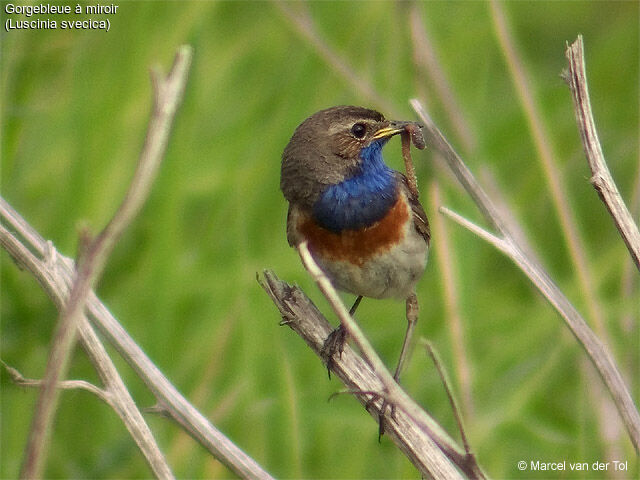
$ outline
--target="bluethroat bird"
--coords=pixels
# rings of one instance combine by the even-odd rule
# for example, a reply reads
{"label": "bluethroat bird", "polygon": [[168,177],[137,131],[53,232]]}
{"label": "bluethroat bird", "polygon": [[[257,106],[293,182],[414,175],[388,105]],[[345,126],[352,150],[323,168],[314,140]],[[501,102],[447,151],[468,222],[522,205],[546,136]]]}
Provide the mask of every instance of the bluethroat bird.
{"label": "bluethroat bird", "polygon": [[[311,255],[337,289],[357,295],[350,312],[352,316],[363,297],[401,299],[406,301],[408,325],[394,377],[398,381],[417,319],[417,300],[415,286],[426,266],[430,235],[428,220],[415,192],[410,189],[405,175],[388,167],[383,160],[382,149],[391,137],[410,129],[414,131],[421,127],[414,122],[388,121],[377,111],[355,106],[338,106],[314,113],[298,126],[285,149],[282,158],[280,187],[289,205],[287,220],[287,240],[294,247],[306,240]],[[342,353],[347,333],[340,325],[325,341],[323,352],[330,373],[333,363],[333,355]]]}

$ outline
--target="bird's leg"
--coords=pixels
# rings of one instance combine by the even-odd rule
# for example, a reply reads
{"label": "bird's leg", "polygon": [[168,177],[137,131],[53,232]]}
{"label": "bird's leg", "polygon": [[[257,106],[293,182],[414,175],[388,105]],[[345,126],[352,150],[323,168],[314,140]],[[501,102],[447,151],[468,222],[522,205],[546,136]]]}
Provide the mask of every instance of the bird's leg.
{"label": "bird's leg", "polygon": [[398,382],[403,367],[408,355],[411,339],[418,320],[418,315],[419,309],[417,296],[414,292],[406,298],[406,311],[407,327],[400,355],[393,378]]}
{"label": "bird's leg", "polygon": [[349,315],[353,317],[353,316],[361,301],[363,297],[362,295],[359,295],[354,302],[349,312]]}
{"label": "bird's leg", "polygon": [[[328,374],[330,379],[330,373],[334,363],[333,359],[333,355],[337,353],[341,356],[344,348],[344,345],[346,341],[347,333],[343,325],[342,324],[330,333],[330,334],[325,341],[321,353],[326,360]],[[350,315],[353,316],[363,297],[360,294],[356,299],[349,312]]]}
{"label": "bird's leg", "polygon": [[[414,292],[407,297],[406,302],[406,310],[407,328],[403,342],[399,359],[393,376],[395,381],[398,382],[402,369],[407,358],[411,341],[415,327],[417,323],[419,310],[417,296]],[[384,433],[384,417],[387,405],[386,401],[383,401],[379,417],[379,439]],[[394,412],[394,406],[392,406],[392,416]]]}

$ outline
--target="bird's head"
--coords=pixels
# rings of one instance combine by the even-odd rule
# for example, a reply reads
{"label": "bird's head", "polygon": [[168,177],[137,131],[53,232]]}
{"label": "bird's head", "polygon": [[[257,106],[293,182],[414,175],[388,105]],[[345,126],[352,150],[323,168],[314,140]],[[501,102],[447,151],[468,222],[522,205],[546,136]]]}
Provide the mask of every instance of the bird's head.
{"label": "bird's head", "polygon": [[283,153],[281,175],[281,187],[286,200],[310,207],[328,186],[338,184],[360,172],[364,163],[375,160],[382,164],[381,149],[390,137],[404,131],[412,122],[389,121],[379,112],[361,107],[351,106],[338,106],[317,112],[302,122],[295,131]]}

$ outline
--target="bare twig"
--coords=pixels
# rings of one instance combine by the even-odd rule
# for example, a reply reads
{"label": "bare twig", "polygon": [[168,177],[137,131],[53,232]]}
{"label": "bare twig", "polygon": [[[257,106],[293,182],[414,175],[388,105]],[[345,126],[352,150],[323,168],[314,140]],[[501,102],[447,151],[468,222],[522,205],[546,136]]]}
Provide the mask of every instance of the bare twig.
{"label": "bare twig", "polygon": [[42,478],[47,445],[58,399],[57,382],[66,375],[69,356],[76,339],[76,329],[81,319],[89,292],[101,274],[107,259],[122,234],[141,208],[148,195],[165,150],[174,115],[181,101],[192,56],[191,48],[183,45],[176,56],[172,70],[165,80],[156,70],[152,74],[155,97],[154,108],[145,143],[136,172],[126,196],[120,207],[104,230],[80,253],[77,271],[69,297],[61,311],[36,409],[32,423],[21,473],[22,478]]}
{"label": "bare twig", "polygon": [[83,315],[78,326],[80,341],[99,374],[112,401],[111,404],[116,413],[121,419],[134,440],[144,455],[151,469],[158,478],[174,478],[171,470],[165,457],[158,446],[153,434],[136,405],[98,336],[88,321],[85,315]]}
{"label": "bare twig", "polygon": [[[78,327],[81,342],[100,375],[112,407],[120,417],[139,447],[152,470],[159,477],[169,478],[173,475],[149,428],[126,388],[115,367],[94,331],[83,316]],[[52,244],[41,239],[39,256],[36,252],[38,248],[34,248],[28,241],[38,238],[37,234],[30,232],[23,220],[18,216],[0,199],[0,209],[3,222],[8,227],[24,233],[29,239],[21,243],[17,236],[6,229],[4,225],[0,225],[0,242],[18,263],[33,273],[43,286],[58,308],[60,310],[68,297],[73,273],[72,261],[58,254]],[[66,260],[71,264],[68,275],[60,274],[56,262]]]}
{"label": "bare twig", "polygon": [[529,259],[511,233],[507,223],[501,216],[499,211],[478,183],[471,172],[445,138],[417,100],[412,100],[411,104],[424,124],[425,136],[428,144],[442,155],[453,172],[475,202],[487,221],[503,236],[500,238],[477,226],[460,216],[446,209],[440,210],[487,241],[506,254],[516,263],[563,318],[576,338],[584,348],[610,393],[636,450],[640,450],[640,416],[619,370],[607,348],[588,326],[584,320],[538,262]]}
{"label": "bare twig", "polygon": [[[588,164],[592,174],[591,182],[612,217],[617,228],[629,252],[636,269],[640,269],[640,234],[631,214],[627,208],[618,190],[606,163],[598,136],[593,116],[589,95],[585,64],[583,36],[579,35],[572,45],[567,45],[565,52],[568,62],[568,69],[563,72],[563,77],[568,85],[571,92],[576,120]],[[600,413],[599,420],[600,428],[605,439],[614,438],[620,428],[618,423],[610,421],[609,406],[600,401],[598,405]],[[625,263],[623,278],[627,273],[627,279],[634,271],[631,263]],[[603,393],[597,390],[593,393],[601,400]],[[612,449],[613,442],[606,441],[607,448]],[[608,457],[615,458],[618,456],[614,450]],[[621,318],[623,329],[626,320],[625,315]],[[623,296],[629,291],[623,286]]]}
{"label": "bare twig", "polygon": [[315,262],[308,249],[306,241],[298,245],[298,251],[305,267],[331,305],[341,324],[345,329],[349,338],[353,340],[365,360],[375,372],[382,383],[384,392],[380,395],[385,397],[388,402],[394,405],[398,406],[400,394],[399,387],[386,367],[362,332],[357,325],[340,299],[335,289],[328,278]]}
{"label": "bare twig", "polygon": [[464,428],[462,415],[456,399],[451,388],[451,382],[447,374],[442,365],[442,362],[438,354],[430,341],[422,338],[421,342],[432,360],[440,378],[451,406],[454,417],[456,421],[466,454],[469,455],[473,455]]}
{"label": "bare twig", "polygon": [[640,417],[622,377],[608,349],[593,332],[568,300],[547,274],[538,264],[530,261],[510,238],[499,238],[448,209],[441,206],[441,211],[459,224],[468,229],[507,255],[529,278],[532,282],[564,319],[574,335],[583,347],[609,391],[627,430],[634,447],[638,450],[640,443]]}
{"label": "bare twig", "polygon": [[640,233],[617,188],[606,163],[599,140],[594,121],[590,103],[584,58],[583,38],[580,34],[576,41],[568,47],[565,52],[569,63],[568,71],[565,78],[571,91],[573,100],[576,118],[587,160],[592,173],[591,182],[612,217],[637,268],[640,269]]}
{"label": "bare twig", "polygon": [[[68,380],[59,382],[56,386],[57,389],[70,390],[76,389],[88,391],[110,406],[113,407],[111,395],[108,391],[104,390],[89,382],[82,380]],[[19,386],[30,387],[40,387],[42,384],[42,380],[32,379],[24,377],[18,370],[8,365],[4,362],[0,362],[4,366],[12,381]]]}
{"label": "bare twig", "polygon": [[[271,478],[265,471],[218,431],[192,406],[175,389],[122,328],[91,291],[88,295],[87,313],[105,336],[113,343],[126,360],[131,365],[154,392],[158,399],[184,428],[236,474],[244,478]],[[19,232],[20,239],[4,228],[0,232],[0,240],[16,261],[30,270],[52,298],[60,306],[69,295],[69,287],[75,275],[74,263],[66,256],[56,255],[50,242],[45,242],[4,200],[0,199],[0,209],[3,222],[13,231]],[[146,168],[139,168],[134,181],[136,194],[128,196],[124,206],[105,230],[110,229],[110,233],[103,232],[103,241],[108,246],[128,220],[134,216],[151,184],[150,175],[157,166],[145,161]],[[186,71],[185,55],[191,56],[187,50],[182,51],[180,64],[174,65],[173,74],[167,83],[160,81],[156,73],[153,80],[157,90],[156,99],[156,113],[158,118],[166,118],[173,108],[164,102],[165,98],[181,89],[182,80],[180,70]],[[144,158],[157,157],[164,148],[168,131],[159,121],[151,125],[143,153]],[[85,330],[82,322],[79,326],[81,336]]]}
{"label": "bare twig", "polygon": [[[192,405],[175,388],[122,327],[95,295],[91,291],[87,303],[87,315],[92,323],[109,342],[113,344],[124,359],[135,371],[173,418],[196,440],[239,477],[268,480],[272,478],[266,471],[218,430]],[[56,252],[51,243],[46,241],[16,212],[0,196],[0,217],[3,226],[0,227],[0,242],[18,264],[30,271],[55,303],[60,307],[63,298],[67,298],[75,270],[73,260]],[[79,331],[83,332],[82,322]]]}
{"label": "bare twig", "polygon": [[[395,415],[385,417],[385,431],[422,474],[430,478],[461,478],[459,474],[447,459],[447,457],[470,478],[482,479],[486,477],[476,462],[470,462],[466,454],[441,428],[429,415],[417,406],[395,382],[347,311],[324,274],[312,266],[312,275],[338,314],[351,334],[355,334],[354,341],[360,349],[363,345],[367,353],[361,359],[347,344],[342,355],[333,359],[333,372],[367,409],[374,418],[379,418],[383,398],[397,406]],[[331,325],[298,287],[293,287],[279,280],[273,272],[265,271],[261,285],[270,296],[280,311],[283,319],[282,323],[287,325],[300,335],[321,359],[324,342],[332,330]],[[300,253],[306,263],[313,260],[304,249]],[[380,377],[386,375],[387,385]],[[372,368],[372,363],[378,367]]]}
{"label": "bare twig", "polygon": [[412,99],[410,103],[423,123],[426,143],[433,150],[439,153],[444,159],[447,165],[458,181],[472,198],[489,224],[495,229],[499,231],[506,229],[497,209],[486,193],[480,186],[472,173],[435,124],[429,115],[423,107],[420,101],[416,99]]}

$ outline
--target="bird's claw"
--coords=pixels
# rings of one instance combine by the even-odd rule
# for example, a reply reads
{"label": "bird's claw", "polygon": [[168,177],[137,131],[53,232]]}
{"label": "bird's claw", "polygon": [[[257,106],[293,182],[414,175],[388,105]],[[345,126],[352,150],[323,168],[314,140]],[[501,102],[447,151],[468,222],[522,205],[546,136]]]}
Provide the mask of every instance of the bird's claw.
{"label": "bird's claw", "polygon": [[378,441],[380,442],[382,437],[385,432],[385,421],[386,423],[385,417],[386,411],[389,406],[391,407],[391,417],[394,421],[396,419],[395,412],[395,405],[387,403],[384,399],[380,410],[379,417],[379,422]]}
{"label": "bird's claw", "polygon": [[389,407],[391,411],[390,414],[392,419],[395,420],[396,418],[396,411],[394,403],[388,403],[384,395],[385,394],[369,391],[365,392],[359,392],[357,393],[371,395],[371,397],[364,406],[368,411],[373,405],[373,403],[381,399],[382,401],[378,414],[379,425],[378,436],[379,443],[385,432],[386,412]]}
{"label": "bird's claw", "polygon": [[331,378],[331,371],[335,363],[333,355],[338,354],[341,358],[346,340],[346,330],[341,326],[340,326],[331,332],[325,341],[322,349],[321,354],[326,361],[327,369],[329,378]]}

